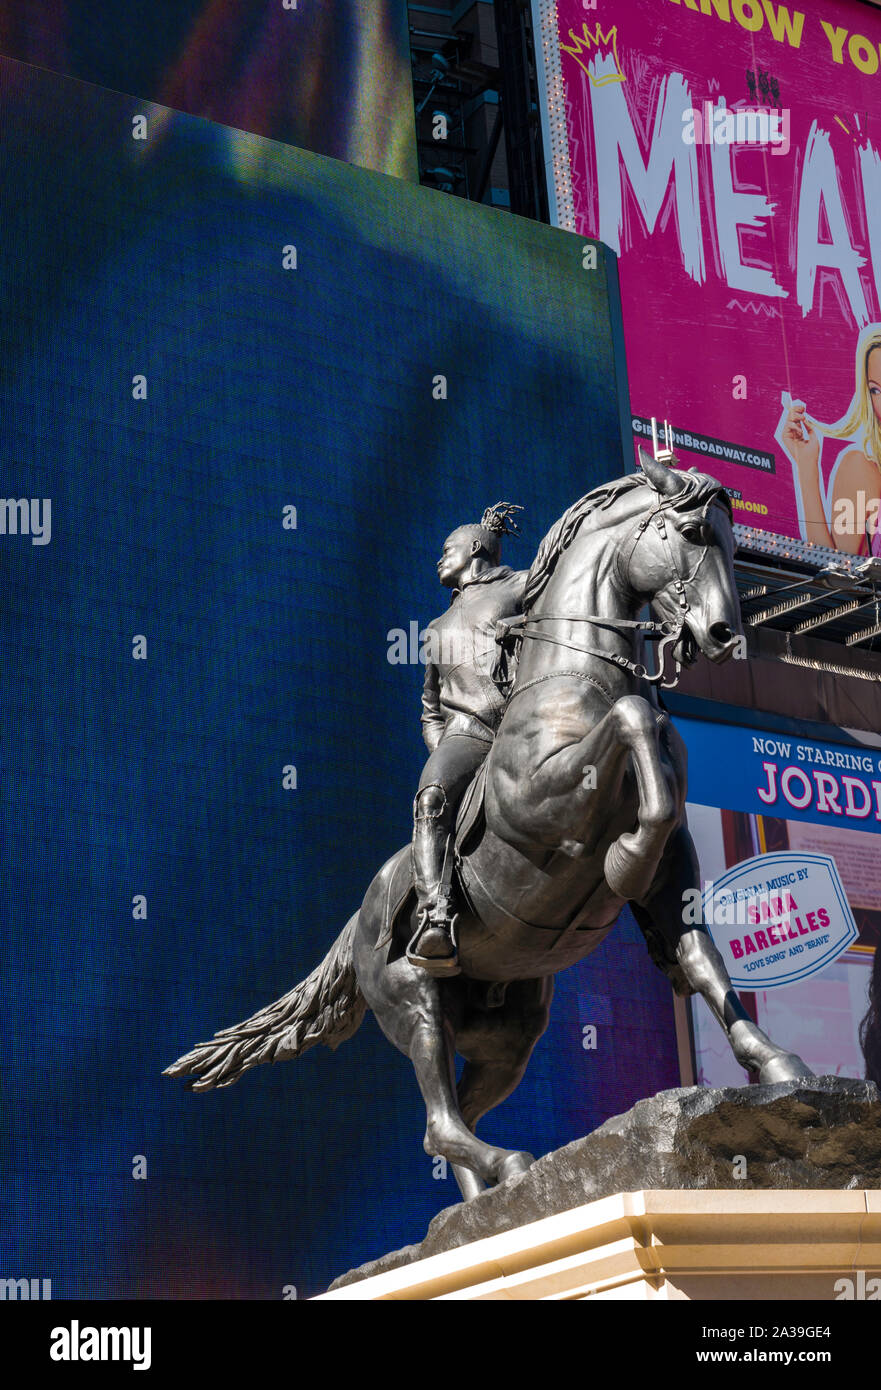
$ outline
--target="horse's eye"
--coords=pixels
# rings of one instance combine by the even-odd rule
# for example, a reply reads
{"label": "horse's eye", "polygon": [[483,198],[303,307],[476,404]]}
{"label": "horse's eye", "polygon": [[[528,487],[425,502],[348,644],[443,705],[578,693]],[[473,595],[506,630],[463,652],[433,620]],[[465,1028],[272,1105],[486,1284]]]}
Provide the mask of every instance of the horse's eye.
{"label": "horse's eye", "polygon": [[693,544],[703,544],[703,538],[702,527],[693,524],[683,528],[681,534],[686,541]]}

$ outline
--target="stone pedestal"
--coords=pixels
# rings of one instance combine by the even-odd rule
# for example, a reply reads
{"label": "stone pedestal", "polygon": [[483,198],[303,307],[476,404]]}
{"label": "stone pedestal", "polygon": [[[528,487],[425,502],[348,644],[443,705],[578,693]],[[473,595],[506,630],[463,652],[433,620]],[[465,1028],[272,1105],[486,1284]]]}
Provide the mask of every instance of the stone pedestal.
{"label": "stone pedestal", "polygon": [[394,1251],[340,1277],[323,1298],[733,1298],[835,1299],[838,1279],[853,1279],[855,1297],[870,1297],[869,1284],[881,1271],[881,1101],[872,1082],[825,1077],[776,1085],[718,1089],[695,1087],[664,1092],[607,1121],[594,1133],[538,1160],[527,1172],[437,1214],[421,1244]]}
{"label": "stone pedestal", "polygon": [[320,1300],[652,1300],[656,1299],[830,1301],[845,1297],[881,1298],[881,1189],[843,1191],[653,1190],[619,1194],[362,1279],[320,1296]]}

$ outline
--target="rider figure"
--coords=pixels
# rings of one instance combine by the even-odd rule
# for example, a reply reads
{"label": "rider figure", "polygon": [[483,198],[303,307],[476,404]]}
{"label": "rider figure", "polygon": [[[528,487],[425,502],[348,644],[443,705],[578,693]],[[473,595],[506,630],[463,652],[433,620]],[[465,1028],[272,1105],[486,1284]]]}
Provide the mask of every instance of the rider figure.
{"label": "rider figure", "polygon": [[422,705],[423,735],[430,754],[422,773],[414,803],[413,868],[418,901],[418,927],[407,953],[409,960],[436,975],[459,973],[453,930],[456,918],[449,901],[451,840],[458,806],[471,779],[488,754],[505,707],[507,691],[492,676],[497,657],[496,634],[504,631],[504,622],[521,614],[527,571],[516,572],[500,564],[501,536],[518,534],[512,515],[522,508],[500,502],[485,511],[480,523],[460,526],[446,539],[437,569],[441,584],[453,590],[449,609],[430,624]]}

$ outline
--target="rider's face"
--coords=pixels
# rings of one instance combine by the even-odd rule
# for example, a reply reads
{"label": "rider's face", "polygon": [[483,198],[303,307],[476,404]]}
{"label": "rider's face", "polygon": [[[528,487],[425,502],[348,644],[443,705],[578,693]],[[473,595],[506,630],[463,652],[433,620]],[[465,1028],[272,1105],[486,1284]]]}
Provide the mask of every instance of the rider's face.
{"label": "rider's face", "polygon": [[446,540],[437,568],[441,584],[447,587],[456,587],[473,558],[473,536],[466,531],[459,530],[451,534]]}
{"label": "rider's face", "polygon": [[868,354],[867,365],[867,377],[869,393],[876,419],[881,423],[881,348],[875,348]]}

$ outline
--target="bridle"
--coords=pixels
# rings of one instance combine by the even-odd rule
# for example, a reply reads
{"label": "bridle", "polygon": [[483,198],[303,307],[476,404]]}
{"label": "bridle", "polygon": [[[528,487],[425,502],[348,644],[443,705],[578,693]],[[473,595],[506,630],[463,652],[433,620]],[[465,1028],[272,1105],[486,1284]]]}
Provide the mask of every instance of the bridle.
{"label": "bridle", "polygon": [[[705,544],[691,574],[682,575],[670,544],[664,512],[675,507],[679,495],[668,497],[658,493],[655,508],[638,522],[624,548],[624,557],[621,562],[626,581],[638,543],[653,524],[659,536],[673,575],[673,586],[677,593],[680,612],[678,622],[611,618],[594,615],[545,613],[540,615],[526,615],[523,620],[522,637],[531,640],[548,642],[604,661],[626,671],[636,678],[664,689],[674,689],[681,675],[681,661],[673,656],[675,672],[671,680],[665,679],[668,655],[680,639],[691,609],[687,589],[694,581],[709,552],[710,542]],[[546,621],[584,622],[594,626],[607,628],[624,637],[624,629],[644,632],[649,640],[658,640],[658,671],[652,676],[645,666],[620,654],[600,651],[550,634],[531,630],[530,625]],[[514,689],[510,698],[540,681],[558,676],[587,675],[576,672],[559,672],[540,677]],[[715,491],[707,500],[699,515],[702,524],[706,524],[708,511],[720,494]]]}

